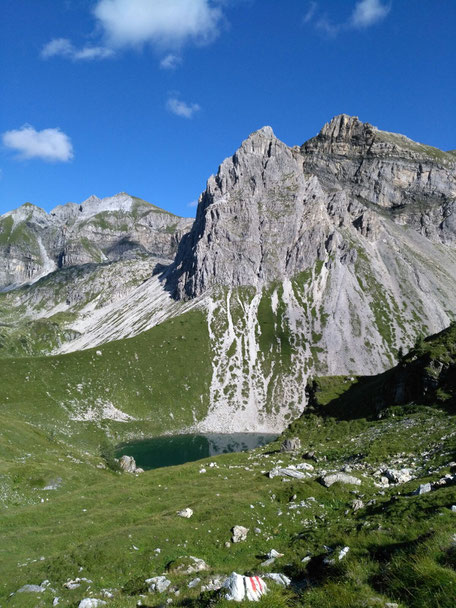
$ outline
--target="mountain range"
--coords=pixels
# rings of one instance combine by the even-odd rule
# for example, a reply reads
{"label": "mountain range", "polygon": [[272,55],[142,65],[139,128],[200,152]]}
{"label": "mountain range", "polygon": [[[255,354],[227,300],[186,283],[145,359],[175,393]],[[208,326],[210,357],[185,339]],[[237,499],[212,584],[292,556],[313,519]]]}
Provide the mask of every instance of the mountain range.
{"label": "mountain range", "polygon": [[[193,422],[198,428],[213,431],[269,430],[283,427],[306,407],[306,381],[314,375],[372,374],[384,371],[398,360],[399,349],[411,347],[419,337],[440,331],[453,320],[456,297],[456,153],[440,151],[343,114],[326,123],[318,135],[300,146],[290,147],[277,139],[269,126],[251,134],[230,159],[224,160],[200,197],[195,221],[175,216],[126,193],[103,199],[92,196],[81,204],[67,203],[48,213],[28,203],[0,217],[1,303],[0,351],[3,357],[60,354],[88,349],[137,336],[160,325],[165,333],[171,318],[181,319],[183,340],[187,340],[186,315],[190,310],[201,329],[199,339],[207,340],[208,368],[200,371],[207,380],[196,388],[202,404]],[[188,360],[183,363],[189,373],[198,365],[187,342]],[[133,394],[121,407],[135,407]]]}

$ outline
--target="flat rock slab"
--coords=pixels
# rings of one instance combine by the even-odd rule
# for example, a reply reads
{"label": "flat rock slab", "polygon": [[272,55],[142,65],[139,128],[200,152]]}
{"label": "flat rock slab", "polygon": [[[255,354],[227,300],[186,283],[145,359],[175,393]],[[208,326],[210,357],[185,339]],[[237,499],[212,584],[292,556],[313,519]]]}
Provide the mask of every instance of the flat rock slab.
{"label": "flat rock slab", "polygon": [[351,475],[341,472],[331,474],[323,477],[319,480],[322,485],[328,488],[337,482],[345,484],[357,485],[361,485],[361,480]]}

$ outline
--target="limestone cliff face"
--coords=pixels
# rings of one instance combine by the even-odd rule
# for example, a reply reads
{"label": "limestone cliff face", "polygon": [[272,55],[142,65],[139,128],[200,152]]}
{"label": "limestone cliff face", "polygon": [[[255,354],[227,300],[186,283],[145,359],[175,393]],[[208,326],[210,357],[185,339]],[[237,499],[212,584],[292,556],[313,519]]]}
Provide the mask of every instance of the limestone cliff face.
{"label": "limestone cliff face", "polygon": [[276,138],[271,128],[266,127],[252,134],[232,157],[223,162],[216,175],[209,178],[206,191],[201,195],[195,223],[191,232],[182,240],[177,257],[173,277],[177,282],[176,293],[179,298],[195,297],[214,285],[264,285],[273,280],[290,277],[311,266],[317,259],[324,260],[334,249],[339,249],[338,259],[354,258],[355,254],[341,229],[357,232],[372,243],[377,242],[388,223],[413,229],[435,243],[456,244],[456,155],[416,143],[401,135],[387,133],[347,115],[340,115],[324,126],[319,134],[299,148],[290,148]]}
{"label": "limestone cliff face", "polygon": [[300,147],[290,148],[278,140],[268,126],[252,134],[232,157],[224,161],[201,196],[193,229],[182,239],[174,265],[168,270],[167,281],[177,300],[206,299],[209,329],[214,352],[211,398],[212,409],[202,429],[240,429],[249,424],[258,429],[274,420],[279,427],[285,424],[286,416],[301,411],[306,404],[305,379],[315,374],[374,374],[394,365],[399,348],[412,345],[418,335],[436,332],[449,325],[456,313],[456,243],[455,238],[456,156],[412,141],[403,136],[384,132],[343,114],[330,121],[317,136]]}
{"label": "limestone cliff face", "polygon": [[99,263],[131,258],[143,254],[169,259],[173,259],[180,238],[191,226],[192,220],[176,216],[137,198],[122,193],[115,196],[102,199],[92,196],[81,204],[69,203],[55,208],[48,214],[41,209],[28,203],[0,217],[0,289],[34,281],[56,269],[92,263]]}

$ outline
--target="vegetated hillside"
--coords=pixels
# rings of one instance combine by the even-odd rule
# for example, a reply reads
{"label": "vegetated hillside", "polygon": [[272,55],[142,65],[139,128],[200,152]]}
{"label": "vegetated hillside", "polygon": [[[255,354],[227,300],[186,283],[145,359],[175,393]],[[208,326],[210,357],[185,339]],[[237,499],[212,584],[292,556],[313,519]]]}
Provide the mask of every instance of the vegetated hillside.
{"label": "vegetated hillside", "polygon": [[435,405],[455,412],[456,407],[456,324],[454,321],[447,329],[427,338],[419,338],[413,349],[404,355],[401,348],[399,364],[382,374],[372,377],[319,377],[308,384],[309,406],[313,411],[335,416],[342,419],[349,419],[353,417],[371,417],[382,416],[385,408],[392,405],[416,404]]}
{"label": "vegetated hillside", "polygon": [[[264,576],[271,572],[284,574],[292,580],[288,589],[267,581],[271,593],[257,604],[264,607],[361,608],[397,604],[398,608],[453,608],[456,585],[456,556],[454,532],[456,504],[456,430],[454,413],[441,403],[385,404],[380,416],[358,417],[355,411],[347,411],[343,395],[339,406],[336,394],[348,395],[346,378],[333,378],[320,397],[321,411],[304,413],[277,442],[249,453],[225,455],[134,476],[106,469],[93,437],[85,443],[76,435],[44,432],[24,420],[24,411],[12,408],[4,418],[0,440],[1,465],[0,526],[0,600],[13,607],[48,605],[58,596],[60,606],[75,606],[85,597],[101,598],[114,608],[132,608],[138,604],[161,607],[171,598],[175,606],[201,608],[233,605],[223,599],[223,591],[203,590],[203,585],[218,587],[231,572]],[[454,327],[424,343],[421,362],[445,360],[449,370],[454,363]],[[164,592],[149,592],[146,579],[163,574],[171,583]],[[234,524],[250,528],[245,541],[228,545]],[[294,452],[279,451],[283,438],[299,437],[302,446]],[[207,570],[185,572],[191,555],[206,561]],[[38,593],[16,593],[25,584],[40,585],[48,580]],[[411,367],[420,359],[414,351],[404,357],[404,368]],[[441,373],[434,390],[453,391]],[[343,473],[334,484],[326,488],[320,478]],[[190,520],[177,516],[178,510],[190,507],[194,512]],[[271,548],[284,555],[266,563]],[[412,375],[406,377],[404,389],[414,391]],[[98,427],[100,445],[102,434],[112,432],[110,426]],[[66,583],[79,577],[79,585],[70,590]],[[383,381],[381,376],[370,381]]]}
{"label": "vegetated hillside", "polygon": [[77,436],[89,446],[99,440],[100,432],[121,440],[131,435],[160,434],[187,428],[204,418],[209,406],[208,398],[210,381],[211,355],[206,322],[202,312],[190,311],[176,319],[172,319],[134,338],[111,343],[102,347],[54,357],[31,357],[4,359],[0,368],[0,416],[11,414],[61,438]]}

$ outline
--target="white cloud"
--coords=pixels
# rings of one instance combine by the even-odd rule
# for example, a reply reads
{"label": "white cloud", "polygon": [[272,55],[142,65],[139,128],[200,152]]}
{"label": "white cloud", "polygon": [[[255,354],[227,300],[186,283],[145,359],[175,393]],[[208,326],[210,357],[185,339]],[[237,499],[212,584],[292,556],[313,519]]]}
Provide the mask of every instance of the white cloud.
{"label": "white cloud", "polygon": [[72,57],[76,60],[83,60],[104,59],[112,56],[114,54],[114,50],[106,47],[94,46],[86,46],[80,49],[76,49]]}
{"label": "white cloud", "polygon": [[353,27],[363,28],[368,27],[385,18],[390,11],[390,6],[382,3],[381,0],[361,0],[356,5],[351,18],[351,23]]}
{"label": "white cloud", "polygon": [[73,46],[69,39],[63,38],[57,38],[52,40],[44,46],[41,52],[41,56],[44,58],[47,58],[55,56],[71,56],[73,50]]}
{"label": "white cloud", "polygon": [[174,54],[168,54],[162,59],[160,63],[160,67],[163,69],[172,70],[176,69],[181,63],[183,59],[179,56]]}
{"label": "white cloud", "polygon": [[194,200],[187,204],[189,205],[186,206],[193,208],[197,207],[198,205],[198,200]]}
{"label": "white cloud", "polygon": [[355,29],[363,29],[371,26],[385,18],[389,13],[391,9],[391,5],[385,3],[380,0],[358,0],[349,18],[344,22],[334,23],[326,14],[318,15],[318,6],[316,2],[310,2],[307,12],[303,19],[303,23],[308,23],[313,22],[316,29],[329,36],[335,36],[340,32]]}
{"label": "white cloud", "polygon": [[185,45],[192,43],[200,46],[211,42],[218,36],[221,22],[224,18],[223,7],[236,0],[95,0],[93,11],[101,44],[92,46],[87,45],[80,48],[74,45],[72,41],[66,38],[56,38],[47,43],[40,52],[43,59],[59,56],[76,61],[83,60],[105,59],[112,56],[121,49],[132,47],[137,48],[149,44],[164,56],[160,63],[162,69],[174,69],[182,62],[179,53]]}
{"label": "white cloud", "polygon": [[168,110],[172,113],[176,115],[184,118],[191,119],[195,113],[200,110],[200,105],[193,103],[189,104],[175,97],[172,97],[168,99],[166,106]]}
{"label": "white cloud", "polygon": [[2,136],[3,145],[18,152],[18,158],[23,159],[29,159],[36,158],[50,162],[67,162],[73,158],[73,148],[70,138],[58,128],[51,128],[40,131],[35,130],[31,125],[25,125],[19,129],[7,131]]}
{"label": "white cloud", "polygon": [[114,47],[137,46],[146,43],[150,43],[161,48],[179,48],[189,42],[203,44],[211,42],[219,33],[219,25],[222,14],[221,9],[210,0],[98,0],[94,10],[95,16],[101,25],[110,46]]}
{"label": "white cloud", "polygon": [[41,52],[41,57],[45,59],[52,57],[59,56],[69,58],[73,60],[86,60],[103,59],[111,56],[115,53],[113,50],[107,47],[97,46],[86,46],[79,49],[75,47],[69,39],[63,38],[58,38],[52,40],[44,46]]}

